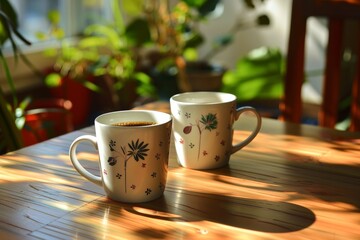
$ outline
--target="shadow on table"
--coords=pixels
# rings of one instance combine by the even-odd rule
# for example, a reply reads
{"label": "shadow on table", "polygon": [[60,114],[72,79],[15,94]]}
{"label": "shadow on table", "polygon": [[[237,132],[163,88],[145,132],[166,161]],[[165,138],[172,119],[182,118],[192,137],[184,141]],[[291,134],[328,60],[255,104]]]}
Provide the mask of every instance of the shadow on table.
{"label": "shadow on table", "polygon": [[[323,154],[327,154],[336,155],[327,152],[323,153],[322,149],[318,150],[316,148],[322,143],[318,143],[311,151],[303,151],[292,148],[275,148],[267,147],[265,153],[263,149],[255,147],[248,148],[237,155],[236,159],[232,159],[229,166],[219,169],[206,171],[213,174],[213,180],[236,187],[246,188],[250,190],[261,191],[282,192],[284,196],[289,196],[285,201],[292,201],[307,197],[320,199],[329,203],[344,203],[353,206],[351,211],[356,212],[360,212],[360,201],[358,201],[360,195],[358,190],[360,185],[360,164],[353,162],[348,163],[339,161],[335,162],[339,158],[347,156],[341,156],[338,151],[336,156],[323,158]],[[349,150],[347,154],[357,156],[359,150]],[[256,186],[246,184],[254,181]],[[246,181],[235,181],[234,178]],[[341,148],[341,144],[338,144],[338,148]],[[291,194],[296,192],[301,194]]]}
{"label": "shadow on table", "polygon": [[309,227],[317,219],[311,210],[295,204],[284,202],[242,198],[213,194],[193,192],[184,190],[171,189],[167,189],[163,198],[148,203],[138,204],[134,206],[125,207],[126,210],[132,213],[148,217],[171,221],[184,222],[196,222],[207,221],[239,228],[263,232],[282,233],[296,231]]}

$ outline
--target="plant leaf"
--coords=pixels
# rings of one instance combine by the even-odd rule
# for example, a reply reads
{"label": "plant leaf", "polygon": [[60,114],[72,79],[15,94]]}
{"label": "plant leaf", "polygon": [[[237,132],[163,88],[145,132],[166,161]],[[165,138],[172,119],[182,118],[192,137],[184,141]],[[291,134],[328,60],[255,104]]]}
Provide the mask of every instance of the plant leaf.
{"label": "plant leaf", "polygon": [[44,81],[47,86],[51,88],[60,86],[62,82],[62,76],[61,78],[60,74],[56,73],[51,73],[46,76]]}

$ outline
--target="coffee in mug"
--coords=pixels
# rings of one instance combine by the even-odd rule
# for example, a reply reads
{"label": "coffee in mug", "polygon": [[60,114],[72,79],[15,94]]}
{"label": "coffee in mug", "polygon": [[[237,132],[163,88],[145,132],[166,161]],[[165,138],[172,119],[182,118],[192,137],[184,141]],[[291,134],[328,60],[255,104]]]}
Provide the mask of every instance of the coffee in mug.
{"label": "coffee in mug", "polygon": [[[162,195],[166,185],[172,118],[169,114],[155,111],[139,110],[128,110],[108,113],[98,116],[95,120],[95,128],[96,136],[88,135],[81,136],[74,140],[70,147],[69,152],[70,158],[74,167],[83,177],[96,184],[103,187],[107,196],[112,199],[123,202],[146,202],[158,198]],[[99,156],[100,176],[94,175],[85,169],[79,161],[76,154],[76,150],[79,144],[86,141],[92,143],[98,151]]]}
{"label": "coffee in mug", "polygon": [[128,127],[133,126],[145,126],[157,124],[154,122],[138,121],[133,121],[131,122],[122,122],[114,123],[113,126],[130,126]]}

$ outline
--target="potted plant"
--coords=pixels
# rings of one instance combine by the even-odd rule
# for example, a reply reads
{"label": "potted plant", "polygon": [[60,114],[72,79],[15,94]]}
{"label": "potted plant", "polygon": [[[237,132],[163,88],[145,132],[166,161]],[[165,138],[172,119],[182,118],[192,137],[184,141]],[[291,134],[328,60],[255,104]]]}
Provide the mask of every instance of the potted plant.
{"label": "potted plant", "polygon": [[[211,62],[212,57],[227,46],[233,41],[235,33],[241,29],[250,26],[265,26],[269,24],[270,20],[266,14],[259,14],[253,19],[235,24],[233,29],[229,33],[216,38],[213,44],[213,48],[205,55],[203,59],[198,59],[196,50],[205,40],[203,35],[199,29],[199,24],[203,21],[222,4],[222,0],[206,0],[202,1],[186,0],[181,0],[173,7],[169,6],[169,1],[153,1],[147,7],[145,11],[152,30],[152,36],[154,40],[158,45],[163,56],[156,58],[157,67],[163,70],[168,70],[175,66],[177,77],[177,84],[179,91],[220,90],[222,83],[222,77],[226,70],[224,67],[216,65]],[[255,10],[256,6],[253,1],[244,0],[245,5],[251,10]]]}
{"label": "potted plant", "polygon": [[[66,122],[70,123],[71,117],[68,113],[65,108],[54,107],[51,101],[46,100],[46,104],[34,106],[40,101],[32,101],[31,97],[27,97],[19,102],[13,78],[6,58],[3,53],[4,43],[9,40],[12,51],[16,62],[20,58],[31,68],[36,71],[20,50],[15,40],[15,36],[19,40],[28,45],[32,44],[22,36],[17,30],[18,23],[17,20],[17,15],[9,1],[5,0],[0,5],[0,67],[3,71],[9,87],[10,92],[6,94],[0,86],[0,114],[1,118],[0,125],[0,153],[4,153],[18,149],[24,146],[38,142],[39,139],[33,139],[37,133],[41,133],[41,141],[55,135],[49,135],[49,133],[54,134],[59,134],[53,126],[54,122],[58,121],[58,127],[67,131],[72,129],[72,125]],[[55,116],[52,121],[48,121],[53,116]],[[32,128],[36,125],[37,129]],[[60,119],[63,115],[65,118]],[[68,103],[68,107],[72,107]]]}
{"label": "potted plant", "polygon": [[20,131],[16,123],[21,126],[21,121],[17,121],[16,115],[21,115],[22,108],[19,106],[14,83],[10,70],[3,52],[3,48],[6,41],[9,40],[16,60],[19,55],[18,47],[15,42],[14,36],[18,37],[23,43],[30,44],[17,30],[18,25],[16,12],[11,5],[8,0],[4,0],[0,5],[0,58],[1,68],[3,69],[9,86],[12,98],[12,101],[8,101],[1,87],[0,88],[0,115],[1,119],[0,124],[0,153],[15,150],[23,146],[23,144]]}
{"label": "potted plant", "polygon": [[46,40],[55,39],[56,44],[52,47],[45,49],[44,54],[52,59],[56,59],[55,63],[44,70],[44,82],[53,98],[65,99],[71,101],[73,106],[71,110],[73,117],[73,123],[76,128],[78,128],[86,124],[86,122],[90,114],[92,92],[99,92],[100,88],[94,83],[94,77],[88,72],[87,67],[93,62],[95,57],[93,52],[85,48],[78,47],[74,44],[72,39],[69,40],[65,38],[64,30],[60,26],[61,17],[59,11],[53,10],[48,12],[47,16],[51,27],[46,32],[37,32],[36,35],[39,40]]}
{"label": "potted plant", "polygon": [[[109,107],[106,110],[129,108],[138,96],[153,96],[155,91],[148,76],[139,69],[140,49],[150,38],[145,31],[141,32],[137,30],[139,26],[143,29],[142,25],[146,22],[137,19],[126,25],[123,14],[120,10],[119,1],[111,0],[112,18],[112,22],[98,22],[87,27],[75,43],[70,42],[63,38],[56,21],[57,17],[50,17],[53,28],[53,36],[59,40],[61,44],[59,48],[55,49],[51,49],[47,51],[50,56],[56,56],[56,62],[54,66],[55,72],[53,72],[46,77],[46,82],[51,83],[60,83],[65,78],[70,78],[95,91],[97,100],[94,104],[87,104],[93,107],[104,99],[106,101],[99,107]],[[135,2],[127,2],[123,4],[136,4]],[[90,77],[93,81],[88,81]]]}

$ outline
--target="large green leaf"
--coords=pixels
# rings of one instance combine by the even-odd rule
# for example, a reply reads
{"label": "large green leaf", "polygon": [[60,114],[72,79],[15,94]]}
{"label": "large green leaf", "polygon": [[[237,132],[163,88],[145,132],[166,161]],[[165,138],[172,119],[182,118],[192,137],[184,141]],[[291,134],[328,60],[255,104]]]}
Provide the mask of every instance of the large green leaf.
{"label": "large green leaf", "polygon": [[111,45],[114,49],[118,49],[124,46],[123,39],[121,39],[118,32],[111,26],[102,25],[98,24],[95,24],[90,26],[85,29],[84,34],[90,37],[94,36],[103,37],[108,40]]}
{"label": "large green leaf", "polygon": [[137,16],[143,13],[144,0],[132,0],[130,1],[122,1],[122,3],[123,7],[127,14],[134,16]]}
{"label": "large green leaf", "polygon": [[18,22],[17,15],[14,9],[8,0],[1,0],[0,7],[0,11],[3,15],[4,16],[0,17],[0,46],[4,44],[4,43],[8,38],[9,37],[7,31],[6,33],[4,25],[9,23],[6,23],[5,17],[9,20],[10,20],[14,28],[17,28],[18,26]]}
{"label": "large green leaf", "polygon": [[140,18],[136,18],[128,24],[125,31],[129,41],[133,44],[138,46],[142,45],[151,41],[150,30],[148,23],[149,22],[145,19]]}
{"label": "large green leaf", "polygon": [[50,22],[50,23],[54,25],[58,25],[60,22],[61,16],[59,11],[55,10],[50,10],[47,15],[48,19]]}
{"label": "large green leaf", "polygon": [[3,153],[21,148],[23,145],[21,135],[19,130],[17,127],[16,128],[14,115],[10,112],[5,99],[2,91],[0,87],[0,120],[1,118],[0,125],[0,153]]}
{"label": "large green leaf", "polygon": [[86,37],[79,40],[78,44],[80,48],[85,48],[100,47],[105,46],[109,43],[108,39],[103,37],[104,36],[88,36],[90,37]]}
{"label": "large green leaf", "polygon": [[184,46],[185,50],[187,48],[194,48],[198,47],[205,42],[204,36],[199,33],[194,32],[188,39],[187,38]]}
{"label": "large green leaf", "polygon": [[221,4],[221,0],[206,0],[198,9],[199,14],[203,17],[207,17],[208,15],[213,13],[218,5],[219,4]]}
{"label": "large green leaf", "polygon": [[150,97],[148,96],[154,97],[156,94],[156,90],[153,84],[152,83],[151,79],[147,74],[140,72],[138,72],[133,75],[134,79],[138,81],[136,91],[139,96],[145,96]]}
{"label": "large green leaf", "polygon": [[219,3],[220,5],[222,0],[183,0],[188,6],[196,10],[200,16],[200,17],[204,18],[213,13],[218,5]]}
{"label": "large green leaf", "polygon": [[189,6],[191,7],[198,8],[202,6],[206,1],[207,3],[207,0],[181,0],[184,2]]}
{"label": "large green leaf", "polygon": [[278,49],[261,48],[252,51],[246,56],[239,60],[235,69],[226,73],[223,78],[223,91],[235,94],[239,101],[245,101],[259,99],[277,99],[281,97],[283,90],[284,58]]}
{"label": "large green leaf", "polygon": [[60,86],[62,82],[62,78],[60,74],[58,73],[52,73],[48,74],[45,78],[44,81],[47,86],[51,88],[55,87],[59,87]]}

